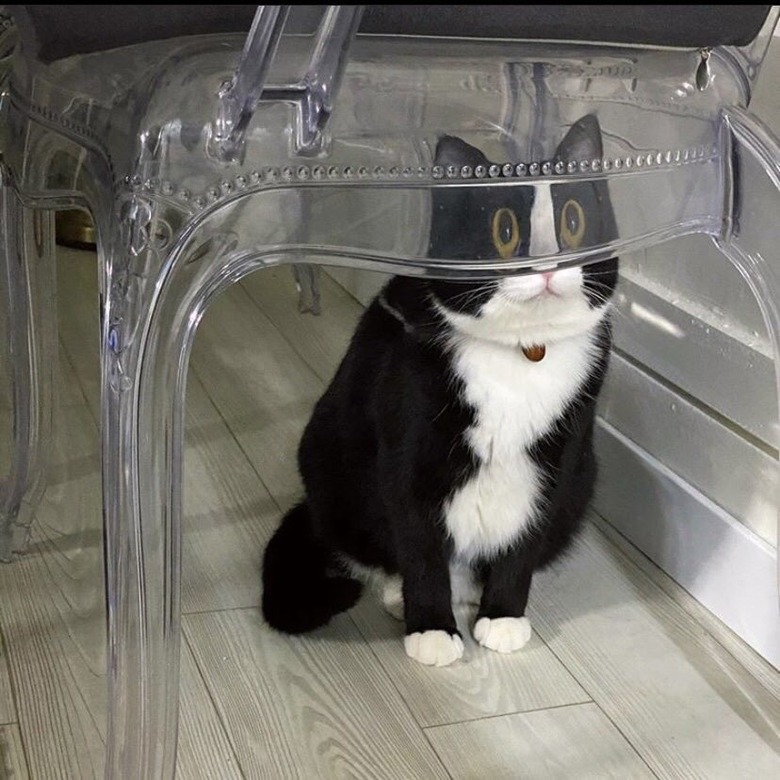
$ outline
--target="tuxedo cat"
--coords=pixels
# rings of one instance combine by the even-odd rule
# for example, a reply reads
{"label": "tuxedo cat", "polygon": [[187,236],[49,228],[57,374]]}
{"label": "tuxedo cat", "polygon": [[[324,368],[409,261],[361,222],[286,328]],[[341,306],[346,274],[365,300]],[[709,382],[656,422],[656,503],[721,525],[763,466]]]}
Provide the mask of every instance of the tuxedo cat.
{"label": "tuxedo cat", "polygon": [[[470,284],[395,276],[365,311],[337,373],[316,406],[300,443],[298,459],[306,497],[287,513],[265,551],[263,611],[269,625],[293,634],[316,628],[355,603],[366,579],[378,585],[384,606],[406,622],[405,652],[420,663],[442,666],[461,658],[464,647],[453,614],[453,602],[472,601],[478,604],[473,634],[479,644],[501,653],[519,650],[532,634],[525,614],[533,572],[559,556],[573,539],[592,494],[597,469],[592,448],[594,407],[607,367],[610,344],[609,303],[617,281],[616,258],[590,264]],[[475,260],[550,254],[615,238],[617,229],[604,182],[583,180],[520,186],[444,187],[434,190],[429,256]],[[602,158],[601,132],[595,116],[586,116],[571,127],[554,157],[563,161]],[[436,162],[442,165],[491,165],[480,150],[448,135],[437,143]]]}

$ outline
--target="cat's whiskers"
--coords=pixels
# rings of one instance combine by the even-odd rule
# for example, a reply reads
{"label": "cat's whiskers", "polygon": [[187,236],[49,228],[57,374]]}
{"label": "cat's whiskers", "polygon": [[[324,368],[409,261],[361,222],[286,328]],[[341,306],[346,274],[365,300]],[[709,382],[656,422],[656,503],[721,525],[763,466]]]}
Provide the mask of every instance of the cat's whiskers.
{"label": "cat's whiskers", "polygon": [[465,307],[475,299],[482,296],[484,293],[494,287],[496,283],[493,281],[483,284],[476,288],[471,288],[448,299],[447,304],[448,308],[453,308],[453,304]]}

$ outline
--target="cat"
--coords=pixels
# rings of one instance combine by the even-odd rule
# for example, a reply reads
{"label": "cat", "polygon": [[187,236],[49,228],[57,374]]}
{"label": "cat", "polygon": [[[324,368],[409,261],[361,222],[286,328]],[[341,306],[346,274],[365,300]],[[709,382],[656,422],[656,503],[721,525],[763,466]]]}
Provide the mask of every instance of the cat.
{"label": "cat", "polygon": [[[317,404],[300,441],[298,460],[306,497],[288,512],[264,551],[262,612],[270,627],[292,634],[313,630],[356,603],[367,580],[379,585],[379,596],[388,610],[406,622],[405,653],[423,664],[445,666],[462,657],[463,647],[452,604],[464,601],[479,604],[472,632],[478,643],[499,653],[520,650],[532,636],[526,609],[533,572],[561,555],[575,536],[593,491],[597,470],[592,444],[596,400],[607,369],[611,338],[609,308],[618,277],[618,259],[608,258],[591,264],[469,283],[394,276],[364,312],[338,371]],[[474,260],[543,255],[611,240],[617,233],[605,182],[582,179],[515,187],[444,187],[433,190],[429,256]],[[577,120],[558,146],[555,161],[602,158],[601,131],[594,115]],[[483,153],[458,137],[444,136],[438,140],[434,162],[440,165],[491,165]]]}

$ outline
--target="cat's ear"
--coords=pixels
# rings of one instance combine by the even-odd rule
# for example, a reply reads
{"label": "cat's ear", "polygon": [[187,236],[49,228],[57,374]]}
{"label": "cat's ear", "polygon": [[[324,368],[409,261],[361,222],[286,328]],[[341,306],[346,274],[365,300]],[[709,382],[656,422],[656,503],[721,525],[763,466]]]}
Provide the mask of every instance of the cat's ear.
{"label": "cat's ear", "polygon": [[435,153],[434,164],[443,166],[452,165],[462,166],[469,165],[473,167],[479,165],[489,166],[490,162],[480,150],[455,136],[444,135],[438,141]]}
{"label": "cat's ear", "polygon": [[575,161],[590,160],[603,157],[602,135],[599,123],[595,115],[589,114],[578,120],[569,130],[556,151],[555,159],[565,161]]}

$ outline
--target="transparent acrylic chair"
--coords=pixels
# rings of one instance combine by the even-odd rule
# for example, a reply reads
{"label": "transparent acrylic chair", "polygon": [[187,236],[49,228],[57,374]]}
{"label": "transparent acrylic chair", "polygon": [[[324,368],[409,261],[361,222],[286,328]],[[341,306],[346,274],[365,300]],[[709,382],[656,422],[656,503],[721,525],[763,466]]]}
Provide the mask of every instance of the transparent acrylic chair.
{"label": "transparent acrylic chair", "polygon": [[[14,449],[10,472],[0,488],[0,551],[6,560],[23,545],[41,488],[51,395],[53,210],[77,207],[89,210],[97,228],[101,302],[103,480],[109,634],[109,725],[106,769],[108,777],[170,777],[174,768],[178,700],[181,456],[186,366],[197,323],[214,297],[254,269],[293,263],[305,308],[316,308],[318,265],[346,265],[409,275],[478,279],[548,264],[582,264],[691,233],[707,234],[742,273],[761,306],[777,357],[780,353],[780,222],[780,146],[746,110],[778,13],[763,6],[673,6],[673,20],[653,6],[497,6],[415,7],[337,6],[149,6],[142,19],[121,6],[13,6],[10,13],[20,36],[3,99],[2,272],[10,342]],[[584,244],[533,257],[434,257],[427,252],[432,194],[447,187],[555,189],[574,179],[607,184],[619,235],[607,244]],[[604,153],[595,159],[554,160],[550,157],[567,128],[587,113],[596,116],[602,129]],[[434,166],[433,152],[442,134],[456,135],[482,149],[494,166]]]}

